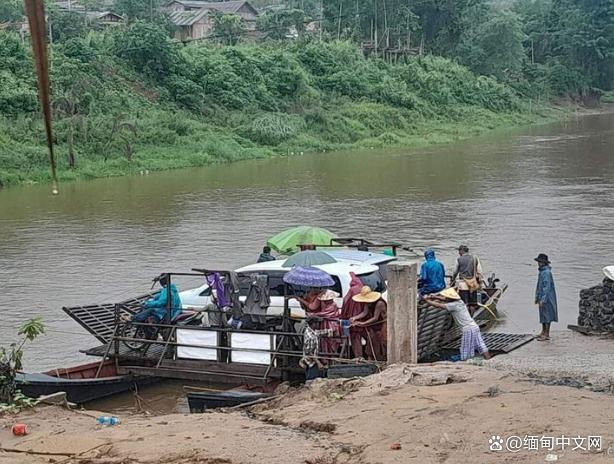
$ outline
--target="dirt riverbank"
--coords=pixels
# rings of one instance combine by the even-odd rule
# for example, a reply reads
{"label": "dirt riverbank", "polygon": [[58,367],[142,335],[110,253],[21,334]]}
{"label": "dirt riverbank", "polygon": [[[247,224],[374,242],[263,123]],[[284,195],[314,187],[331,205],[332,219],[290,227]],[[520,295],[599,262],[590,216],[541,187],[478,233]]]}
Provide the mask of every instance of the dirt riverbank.
{"label": "dirt riverbank", "polygon": [[[556,454],[559,462],[614,463],[610,445],[613,441],[614,396],[582,389],[543,385],[490,368],[457,363],[419,366],[395,365],[379,374],[364,379],[320,380],[299,389],[292,389],[280,398],[266,404],[252,407],[250,411],[218,412],[199,415],[177,414],[155,417],[138,416],[124,417],[121,425],[105,428],[95,424],[96,411],[71,411],[56,407],[42,407],[13,416],[0,417],[0,463],[88,463],[92,464],[175,463],[206,463],[210,464],[267,463],[327,464],[338,463],[493,463],[504,462],[527,463],[543,462],[548,454]],[[538,450],[521,449],[514,453],[506,449],[511,436],[538,437]],[[9,426],[18,421],[30,425],[30,434],[25,437],[12,437]],[[501,451],[491,451],[489,441],[494,434],[503,440]],[[601,451],[595,444],[588,450],[588,436],[601,437]],[[555,440],[553,451],[548,449],[548,436]],[[528,449],[531,441],[525,441],[523,447]]]}

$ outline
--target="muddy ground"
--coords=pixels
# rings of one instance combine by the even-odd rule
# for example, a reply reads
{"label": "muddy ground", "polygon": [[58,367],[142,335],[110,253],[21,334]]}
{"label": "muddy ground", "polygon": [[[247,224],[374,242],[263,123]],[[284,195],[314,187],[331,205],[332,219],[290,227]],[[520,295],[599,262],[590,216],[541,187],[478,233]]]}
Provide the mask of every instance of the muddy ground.
{"label": "muddy ground", "polygon": [[[484,366],[445,363],[436,365],[395,365],[378,374],[363,379],[317,380],[299,389],[291,389],[277,399],[245,410],[194,415],[176,414],[154,417],[139,415],[124,418],[119,426],[103,427],[96,424],[97,411],[72,411],[53,406],[41,407],[12,416],[0,417],[0,463],[89,463],[93,464],[180,463],[207,463],[211,464],[268,463],[326,464],[339,463],[535,463],[556,456],[558,462],[614,463],[614,448],[608,448],[614,441],[614,396],[565,386],[550,386]],[[540,436],[539,450],[507,451],[507,439],[511,436]],[[29,424],[30,435],[14,438],[9,429],[16,421]],[[601,436],[601,449],[584,450],[589,436]],[[490,451],[489,440],[493,435],[501,437],[503,451]],[[559,444],[549,451],[541,437],[558,438]]]}

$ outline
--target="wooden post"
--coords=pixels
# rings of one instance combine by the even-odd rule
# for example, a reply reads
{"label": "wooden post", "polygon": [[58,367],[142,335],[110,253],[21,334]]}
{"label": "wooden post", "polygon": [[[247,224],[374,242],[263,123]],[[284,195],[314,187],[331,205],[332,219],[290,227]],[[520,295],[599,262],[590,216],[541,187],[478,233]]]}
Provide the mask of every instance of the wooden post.
{"label": "wooden post", "polygon": [[397,262],[388,264],[387,268],[388,282],[387,333],[387,360],[389,364],[401,362],[417,364],[417,264]]}

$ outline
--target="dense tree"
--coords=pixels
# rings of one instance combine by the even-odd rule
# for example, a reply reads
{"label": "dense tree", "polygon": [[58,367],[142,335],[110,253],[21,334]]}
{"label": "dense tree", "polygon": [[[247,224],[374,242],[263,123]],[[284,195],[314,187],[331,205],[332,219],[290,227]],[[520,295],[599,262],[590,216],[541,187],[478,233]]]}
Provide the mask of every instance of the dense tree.
{"label": "dense tree", "polygon": [[553,55],[560,56],[570,67],[584,71],[592,85],[610,89],[614,84],[614,0],[554,0],[548,22],[551,38],[551,51]]}
{"label": "dense tree", "polygon": [[19,21],[23,18],[24,11],[23,8],[23,0],[2,0],[0,3],[0,23],[6,22]]}
{"label": "dense tree", "polygon": [[222,43],[226,45],[236,45],[240,40],[244,32],[243,22],[240,16],[233,14],[224,14],[214,11],[209,15],[212,17],[213,27],[213,35]]}
{"label": "dense tree", "polygon": [[116,12],[125,16],[130,20],[137,19],[151,19],[158,14],[160,4],[160,0],[115,0],[114,7]]}
{"label": "dense tree", "polygon": [[525,40],[525,35],[522,30],[522,26],[517,15],[507,12],[495,12],[481,22],[475,21],[461,36],[460,42],[456,49],[456,55],[461,61],[480,74],[493,75],[501,79],[512,73],[516,73],[521,70],[525,54],[523,44]]}
{"label": "dense tree", "polygon": [[142,72],[154,78],[161,80],[172,74],[176,60],[176,51],[164,29],[155,24],[143,21],[136,21],[124,27],[115,28],[113,32],[113,49],[115,54],[131,63],[137,71]]}
{"label": "dense tree", "polygon": [[257,26],[258,30],[264,34],[266,38],[279,40],[291,36],[290,32],[294,31],[299,38],[303,37],[306,30],[306,26],[310,19],[302,9],[280,9],[267,12],[259,17]]}
{"label": "dense tree", "polygon": [[55,8],[50,8],[48,11],[48,24],[51,30],[51,37],[54,42],[62,42],[72,38],[81,37],[85,36],[88,30],[95,28],[95,26],[88,24],[86,16],[81,12],[59,10]]}
{"label": "dense tree", "polygon": [[0,70],[0,111],[5,114],[14,115],[36,111],[37,100],[33,77],[33,65],[29,58],[26,46],[16,34],[0,30],[0,61],[1,65]]}

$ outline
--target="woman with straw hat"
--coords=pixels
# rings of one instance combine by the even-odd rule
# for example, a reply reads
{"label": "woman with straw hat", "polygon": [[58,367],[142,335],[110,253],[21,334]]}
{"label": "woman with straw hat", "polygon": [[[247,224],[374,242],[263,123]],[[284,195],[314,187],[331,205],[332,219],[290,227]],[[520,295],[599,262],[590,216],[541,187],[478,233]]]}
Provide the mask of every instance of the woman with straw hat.
{"label": "woman with straw hat", "polygon": [[485,359],[490,359],[491,356],[481,334],[479,327],[470,314],[465,303],[462,300],[460,296],[454,288],[448,288],[436,294],[429,295],[425,298],[429,305],[433,307],[449,311],[456,323],[462,330],[462,335],[460,351],[461,360],[465,361],[475,356],[476,351],[481,353]]}
{"label": "woman with straw hat", "polygon": [[368,346],[374,359],[382,361],[386,360],[387,342],[387,305],[380,292],[373,291],[369,286],[363,286],[359,294],[352,296],[353,301],[363,304],[363,309],[361,313],[350,319],[352,326],[363,327],[366,329],[367,341]]}
{"label": "woman with straw hat", "polygon": [[[333,337],[340,337],[340,327],[339,318],[340,314],[338,306],[334,300],[339,297],[338,293],[330,289],[327,289],[319,294],[317,297],[310,301],[297,296],[295,297],[306,310],[308,316],[322,319],[316,328],[319,330],[329,330]],[[321,341],[322,352],[329,354],[336,354],[340,346],[340,338],[323,338]]]}

